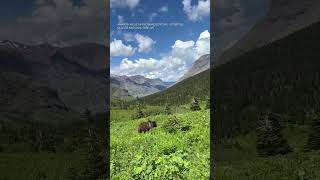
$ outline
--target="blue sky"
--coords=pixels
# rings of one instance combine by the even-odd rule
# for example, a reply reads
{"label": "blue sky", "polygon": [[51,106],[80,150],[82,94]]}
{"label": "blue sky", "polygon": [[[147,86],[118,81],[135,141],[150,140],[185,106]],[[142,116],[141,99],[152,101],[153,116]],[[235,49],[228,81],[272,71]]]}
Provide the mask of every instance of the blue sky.
{"label": "blue sky", "polygon": [[[181,77],[191,66],[196,59],[201,55],[208,54],[210,50],[208,46],[210,38],[210,0],[198,0],[194,1],[184,0],[163,0],[159,1],[149,0],[123,0],[119,3],[114,0],[114,2],[111,1],[110,41],[111,57],[111,73],[122,75],[143,75],[149,78],[160,78],[166,81],[175,81]],[[182,23],[184,26],[172,27],[161,27],[149,30],[117,30],[117,25],[122,22],[127,23]],[[198,41],[201,33],[204,37],[203,42]],[[202,48],[201,52],[196,48]],[[194,53],[188,57],[188,53]],[[138,45],[141,43],[141,47]],[[167,70],[167,72],[162,71]]]}

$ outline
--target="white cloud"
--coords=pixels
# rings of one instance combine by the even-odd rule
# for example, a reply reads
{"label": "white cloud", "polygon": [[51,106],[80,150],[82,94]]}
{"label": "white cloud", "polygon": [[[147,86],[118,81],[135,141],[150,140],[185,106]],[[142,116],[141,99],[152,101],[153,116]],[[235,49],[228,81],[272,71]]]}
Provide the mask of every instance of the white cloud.
{"label": "white cloud", "polygon": [[147,53],[151,51],[153,46],[156,42],[154,40],[147,36],[139,35],[141,34],[137,34],[136,33],[135,38],[138,44],[138,52],[142,52]]}
{"label": "white cloud", "polygon": [[0,32],[0,39],[4,38],[30,44],[47,43],[64,46],[65,45],[76,44],[80,42],[102,42],[106,37],[105,30],[107,19],[106,13],[109,9],[104,1],[98,0],[82,0],[83,5],[79,6],[74,4],[72,0],[35,0],[30,15],[18,16],[9,22],[1,25]]}
{"label": "white cloud", "polygon": [[118,24],[124,23],[125,21],[123,17],[124,16],[118,15]]}
{"label": "white cloud", "polygon": [[110,55],[112,56],[116,56],[127,57],[131,56],[135,53],[136,49],[137,48],[134,48],[130,45],[126,45],[122,43],[122,40],[120,40],[114,39],[110,44]]}
{"label": "white cloud", "polygon": [[130,33],[124,33],[123,36],[124,40],[128,42],[136,41],[135,40],[134,34]]}
{"label": "white cloud", "polygon": [[159,14],[155,13],[152,13],[149,17],[149,21],[153,21],[153,19]]}
{"label": "white cloud", "polygon": [[199,0],[197,5],[193,5],[191,4],[191,0],[184,0],[182,1],[183,7],[183,9],[188,16],[189,20],[194,21],[198,21],[202,19],[203,17],[208,16],[209,16],[210,12],[210,0]]}
{"label": "white cloud", "polygon": [[159,12],[168,12],[168,6],[162,6],[159,10]]}
{"label": "white cloud", "polygon": [[110,0],[110,2],[111,8],[118,7],[122,8],[129,7],[131,9],[135,8],[139,3],[140,0]]}
{"label": "white cloud", "polygon": [[210,52],[210,35],[209,31],[205,30],[207,31],[202,32],[199,37],[196,43],[196,46],[197,56],[200,56],[205,54],[209,54]]}
{"label": "white cloud", "polygon": [[130,76],[135,75],[142,75],[148,78],[160,78],[165,81],[175,81],[182,77],[199,57],[206,54],[210,54],[210,33],[206,30],[200,34],[198,39],[195,41],[186,41],[176,40],[174,44],[171,47],[171,51],[163,55],[160,59],[148,58],[142,58],[135,60],[131,60],[127,58],[122,60],[122,61],[118,67],[112,68],[111,73],[121,75],[126,75]]}

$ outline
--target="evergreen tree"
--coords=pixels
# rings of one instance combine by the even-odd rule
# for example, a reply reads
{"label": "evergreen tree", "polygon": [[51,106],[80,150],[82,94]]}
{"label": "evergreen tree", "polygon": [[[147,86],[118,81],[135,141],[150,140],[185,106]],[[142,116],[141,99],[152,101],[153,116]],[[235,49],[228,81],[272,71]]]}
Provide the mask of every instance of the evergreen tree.
{"label": "evergreen tree", "polygon": [[89,109],[87,108],[83,116],[83,118],[87,121],[88,125],[92,125],[94,121],[92,117],[92,115]]}
{"label": "evergreen tree", "polygon": [[169,103],[166,103],[164,113],[167,115],[173,114],[172,113]]}
{"label": "evergreen tree", "polygon": [[282,132],[282,128],[279,123],[280,117],[274,114],[271,113],[264,116],[258,121],[257,136],[257,144],[256,148],[259,155],[264,157],[269,156],[280,154],[286,154],[292,151],[288,144],[286,140],[282,135],[281,130]]}
{"label": "evergreen tree", "polygon": [[207,95],[206,100],[206,109],[210,109],[210,99]]}
{"label": "evergreen tree", "polygon": [[138,96],[137,98],[137,107],[136,112],[133,117],[133,119],[138,119],[144,117],[144,112],[142,110],[142,106],[140,102]]}
{"label": "evergreen tree", "polygon": [[46,149],[47,151],[52,152],[56,152],[56,141],[54,135],[51,134],[51,136],[50,134],[48,138],[47,136]]}
{"label": "evergreen tree", "polygon": [[201,107],[200,107],[198,99],[195,97],[194,97],[192,101],[190,109],[193,111],[196,111],[201,110]]}
{"label": "evergreen tree", "polygon": [[311,150],[320,150],[320,119],[318,118],[313,118],[311,126],[310,134],[309,132],[306,148],[306,150],[310,151]]}
{"label": "evergreen tree", "polygon": [[90,111],[87,111],[85,114],[86,119],[88,123],[87,132],[86,131],[87,136],[84,139],[81,150],[82,159],[81,162],[82,167],[80,168],[79,179],[88,180],[95,180],[101,178],[105,175],[106,169],[106,164],[103,157],[103,147],[99,137],[97,133],[97,129],[94,126],[92,117]]}

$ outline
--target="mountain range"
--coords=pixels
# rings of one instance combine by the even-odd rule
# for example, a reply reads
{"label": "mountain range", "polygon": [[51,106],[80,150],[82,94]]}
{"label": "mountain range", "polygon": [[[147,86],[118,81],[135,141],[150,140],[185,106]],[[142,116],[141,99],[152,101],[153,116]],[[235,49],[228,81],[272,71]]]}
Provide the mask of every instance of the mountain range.
{"label": "mountain range", "polygon": [[205,55],[201,56],[198,60],[195,61],[193,65],[182,78],[179,79],[179,81],[181,81],[188,78],[200,73],[209,69],[210,69],[210,54]]}
{"label": "mountain range", "polygon": [[83,112],[87,109],[93,112],[104,112],[107,105],[108,97],[105,96],[109,91],[106,72],[107,66],[107,54],[108,48],[100,44],[86,43],[74,46],[64,47],[56,47],[48,44],[32,45],[27,45],[7,40],[0,42],[0,91],[1,93],[0,106],[1,111],[30,112],[39,110],[54,111],[68,111]]}
{"label": "mountain range", "polygon": [[113,75],[113,73],[110,77],[111,85],[111,97],[112,99],[136,97],[141,97],[149,95],[163,90],[167,88],[173,84],[173,82],[165,82],[160,79],[150,79],[140,75],[130,76],[124,76]]}
{"label": "mountain range", "polygon": [[214,61],[215,66],[223,64],[240,56],[252,50],[263,46],[285,37],[299,30],[307,27],[316,22],[320,20],[320,1],[316,0],[270,0],[270,6],[268,12],[264,18],[255,25],[253,27],[250,31],[230,48],[227,50],[219,57]]}
{"label": "mountain range", "polygon": [[111,99],[129,99],[133,97],[142,97],[150,95],[164,90],[177,83],[196,75],[209,69],[210,67],[210,55],[208,54],[202,56],[194,62],[193,66],[189,69],[185,75],[176,82],[165,82],[160,79],[150,79],[140,75],[132,76],[125,76],[111,75],[110,80],[111,78]]}

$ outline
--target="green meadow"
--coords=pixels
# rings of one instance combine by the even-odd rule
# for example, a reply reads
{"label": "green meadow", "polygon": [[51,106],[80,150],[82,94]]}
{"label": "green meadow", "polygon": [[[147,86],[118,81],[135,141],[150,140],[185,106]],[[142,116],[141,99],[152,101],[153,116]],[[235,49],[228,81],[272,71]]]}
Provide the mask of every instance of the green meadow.
{"label": "green meadow", "polygon": [[[145,117],[137,119],[132,119],[132,115],[136,110],[113,108],[111,111],[110,136],[111,160],[111,179],[209,179],[210,157],[210,112],[203,106],[201,111],[191,111],[188,105],[171,107],[172,113],[168,115],[164,113],[164,108],[160,106],[146,106],[143,108]],[[137,129],[140,123],[150,120],[156,122],[158,126],[145,133],[138,133]]]}

